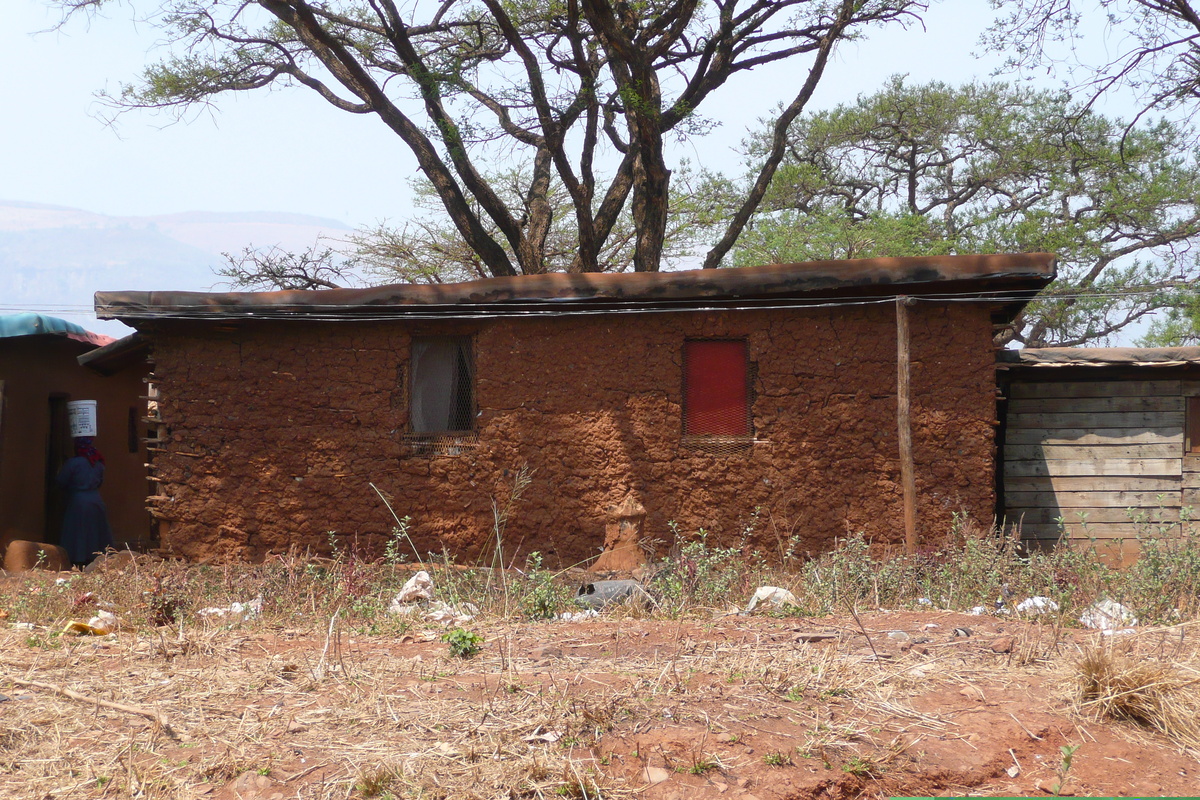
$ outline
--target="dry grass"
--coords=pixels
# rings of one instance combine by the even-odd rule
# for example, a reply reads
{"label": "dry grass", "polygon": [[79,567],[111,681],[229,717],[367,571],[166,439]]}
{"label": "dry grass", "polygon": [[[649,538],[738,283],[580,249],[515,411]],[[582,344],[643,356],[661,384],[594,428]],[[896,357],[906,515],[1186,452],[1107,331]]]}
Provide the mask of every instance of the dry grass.
{"label": "dry grass", "polygon": [[[925,656],[873,653],[888,646],[888,618],[863,614],[874,647],[852,620],[745,619],[720,613],[732,599],[740,606],[759,580],[804,591],[801,579],[754,571],[737,553],[692,547],[650,584],[668,604],[614,608],[592,623],[531,622],[531,609],[573,593],[569,576],[534,569],[519,577],[473,568],[431,567],[439,599],[479,604],[482,615],[465,627],[486,637],[482,653],[468,661],[452,658],[438,638],[444,629],[419,618],[392,618],[383,610],[414,567],[362,561],[349,554],[317,561],[293,553],[253,567],[188,566],[141,558],[117,573],[76,575],[62,585],[46,574],[7,578],[0,593],[0,691],[13,698],[0,704],[0,797],[187,799],[206,795],[246,772],[265,774],[302,800],[365,798],[623,798],[640,794],[647,765],[706,780],[741,771],[806,769],[816,763],[837,776],[875,776],[896,762],[913,761],[928,743],[958,736],[954,717],[918,709],[912,698],[947,687],[1005,684],[1024,671],[1067,676],[1071,663],[1067,614],[1022,629],[1011,655],[992,655],[983,642],[952,638],[949,622]],[[1179,627],[1133,637],[1146,653],[1120,655],[1088,668],[1096,683],[1080,692],[1079,707],[1092,714],[1133,719],[1184,744],[1197,744],[1194,628]],[[818,574],[841,592],[887,598],[876,574],[847,585],[864,561],[847,556]],[[91,617],[98,603],[111,605],[124,624],[115,636],[78,638],[59,634],[67,620]],[[198,609],[257,597],[265,599],[261,619],[197,617]],[[796,625],[833,632],[833,640],[814,645],[796,640]],[[1160,666],[1160,673],[1123,677],[1123,660]],[[728,744],[738,736],[766,738],[752,756]],[[546,657],[534,652],[549,643],[561,653]],[[71,693],[44,690],[27,682],[55,685]]]}
{"label": "dry grass", "polygon": [[1152,656],[1138,656],[1122,652],[1110,641],[1099,643],[1087,650],[1075,664],[1075,699],[1079,710],[1099,718],[1133,722],[1163,734],[1185,747],[1200,748],[1200,674],[1192,667],[1160,660]]}

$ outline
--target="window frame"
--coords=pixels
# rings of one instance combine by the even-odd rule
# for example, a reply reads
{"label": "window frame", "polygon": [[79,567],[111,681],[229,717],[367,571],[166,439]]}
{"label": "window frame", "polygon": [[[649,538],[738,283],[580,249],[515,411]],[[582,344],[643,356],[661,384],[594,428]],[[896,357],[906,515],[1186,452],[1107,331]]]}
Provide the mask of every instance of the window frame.
{"label": "window frame", "polygon": [[[407,420],[404,437],[405,441],[417,445],[470,445],[478,442],[477,420],[478,416],[478,385],[475,366],[475,343],[473,334],[419,334],[410,336],[406,384],[406,404]],[[451,386],[448,390],[450,408],[446,414],[449,423],[453,424],[455,418],[465,421],[466,427],[429,428],[417,431],[415,406],[419,392],[418,381],[423,378],[419,373],[417,352],[421,343],[445,342],[456,344],[452,381],[463,380],[465,370],[467,398],[457,396],[462,390],[461,386]]]}
{"label": "window frame", "polygon": [[[747,337],[726,336],[722,337],[688,337],[684,339],[681,351],[682,358],[681,367],[681,442],[686,445],[744,445],[756,441],[756,432],[753,415],[755,363],[751,357],[750,344]],[[690,344],[717,343],[740,343],[744,356],[743,366],[745,419],[742,433],[711,433],[689,431],[689,399],[690,393],[688,377],[689,372],[688,365],[690,360],[688,351]]]}

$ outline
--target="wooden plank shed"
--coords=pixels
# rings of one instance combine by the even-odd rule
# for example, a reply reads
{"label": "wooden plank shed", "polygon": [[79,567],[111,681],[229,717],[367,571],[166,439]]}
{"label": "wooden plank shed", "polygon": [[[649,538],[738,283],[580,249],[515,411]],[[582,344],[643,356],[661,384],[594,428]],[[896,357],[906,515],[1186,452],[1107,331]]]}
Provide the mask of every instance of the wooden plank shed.
{"label": "wooden plank shed", "polygon": [[1095,541],[1105,549],[1124,554],[1136,553],[1138,537],[1179,534],[1181,524],[1200,517],[1200,347],[1171,348],[1051,348],[1001,352],[998,359],[1001,400],[1000,456],[1003,468],[997,473],[1001,515],[1007,524],[1019,524],[1024,539],[1041,545],[1062,540],[1081,544]]}

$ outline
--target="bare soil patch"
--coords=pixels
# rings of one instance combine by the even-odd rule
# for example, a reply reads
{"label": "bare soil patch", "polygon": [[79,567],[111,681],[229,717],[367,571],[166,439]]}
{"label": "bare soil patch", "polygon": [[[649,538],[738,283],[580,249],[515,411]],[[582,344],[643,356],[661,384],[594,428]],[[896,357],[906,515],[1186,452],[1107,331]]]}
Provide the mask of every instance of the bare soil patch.
{"label": "bare soil patch", "polygon": [[[375,634],[325,617],[304,628],[213,619],[92,637],[57,636],[51,626],[18,627],[10,616],[0,627],[0,794],[15,798],[438,798],[633,797],[654,800],[848,798],[905,795],[1046,795],[1194,795],[1200,773],[1200,755],[1167,736],[1131,722],[1091,719],[1072,702],[1077,661],[1095,647],[1116,647],[1129,657],[1193,669],[1200,637],[1191,623],[1114,637],[1003,617],[937,612],[875,612],[853,616],[655,619],[623,611],[584,621],[529,623],[483,617],[464,626],[484,637],[480,654],[465,660],[451,656],[439,626],[419,624]],[[29,684],[33,680],[114,704],[101,706]],[[155,712],[167,720],[170,730],[146,716],[113,705]],[[1062,747],[1077,747],[1065,769]]]}

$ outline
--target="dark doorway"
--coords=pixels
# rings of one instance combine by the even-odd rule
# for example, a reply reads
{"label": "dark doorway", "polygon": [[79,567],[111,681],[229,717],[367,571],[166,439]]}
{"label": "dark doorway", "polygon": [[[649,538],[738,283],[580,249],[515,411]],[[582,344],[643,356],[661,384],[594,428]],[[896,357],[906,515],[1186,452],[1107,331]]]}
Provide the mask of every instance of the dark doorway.
{"label": "dark doorway", "polygon": [[45,466],[45,528],[42,539],[46,542],[57,544],[59,541],[66,502],[65,493],[58,488],[55,480],[59,470],[67,458],[73,455],[72,441],[70,437],[67,408],[68,394],[54,394],[49,397],[49,419]]}

